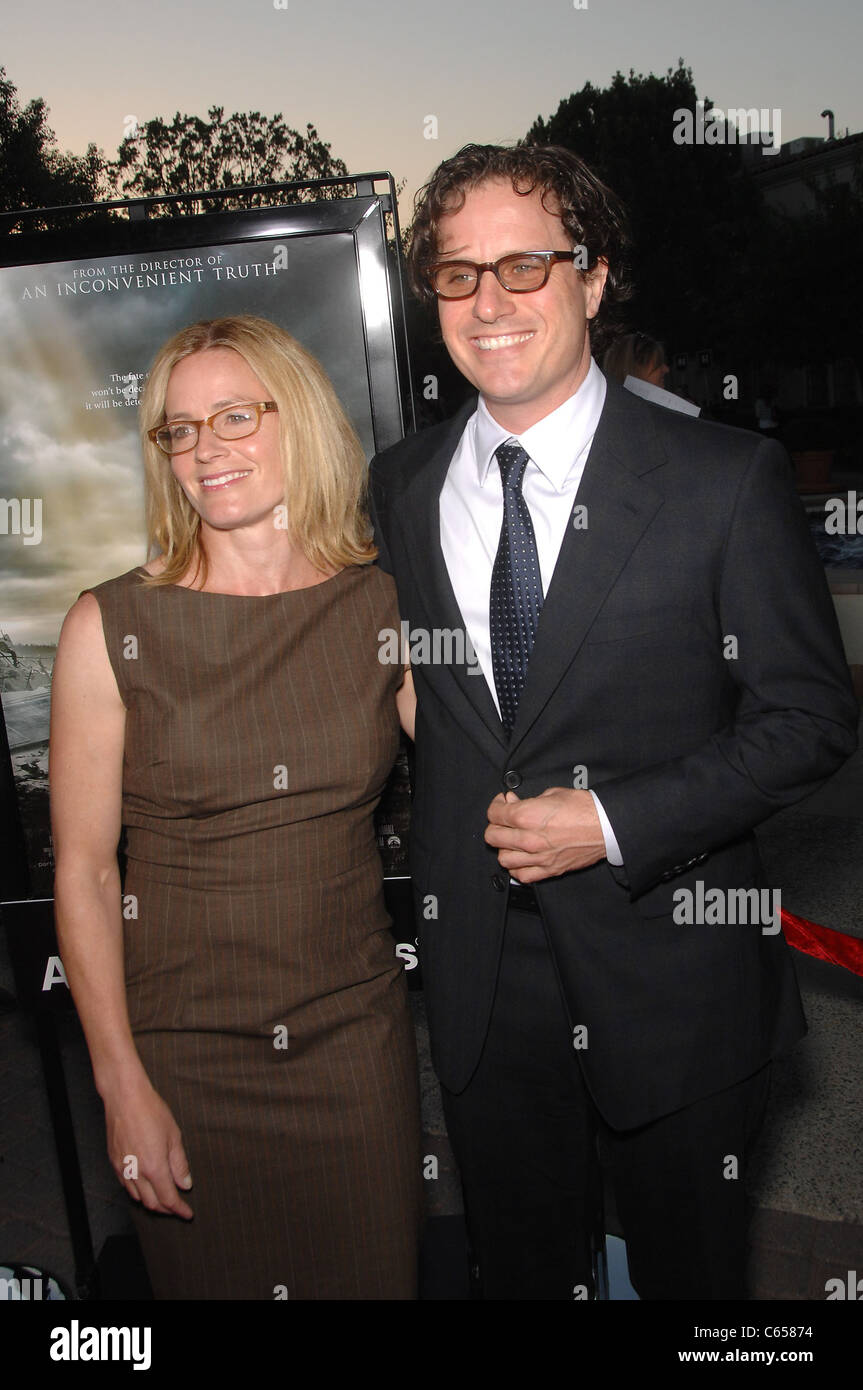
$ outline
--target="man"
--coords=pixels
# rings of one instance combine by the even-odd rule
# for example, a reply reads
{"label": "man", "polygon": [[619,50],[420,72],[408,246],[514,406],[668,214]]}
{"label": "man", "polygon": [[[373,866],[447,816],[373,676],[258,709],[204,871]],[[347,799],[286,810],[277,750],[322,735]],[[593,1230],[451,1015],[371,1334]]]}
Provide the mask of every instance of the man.
{"label": "man", "polygon": [[479,1297],[553,1300],[591,1295],[590,1239],[598,1142],[613,1183],[634,1285],[642,1299],[743,1298],[746,1165],[764,1112],[770,1060],[806,1031],[792,965],[763,881],[752,827],[829,777],[855,747],[856,710],[828,592],[780,446],[748,433],[690,419],[648,404],[605,381],[591,357],[591,331],[603,314],[603,295],[625,296],[623,215],[613,195],[567,150],[470,146],[440,166],[421,197],[409,262],[414,284],[435,297],[448,353],[480,393],[453,420],[405,440],[373,461],[372,492],[381,564],[395,575],[403,620],[440,655],[434,634],[465,629],[475,661],[413,660],[418,699],[411,859],[433,1053],[462,1182]]}

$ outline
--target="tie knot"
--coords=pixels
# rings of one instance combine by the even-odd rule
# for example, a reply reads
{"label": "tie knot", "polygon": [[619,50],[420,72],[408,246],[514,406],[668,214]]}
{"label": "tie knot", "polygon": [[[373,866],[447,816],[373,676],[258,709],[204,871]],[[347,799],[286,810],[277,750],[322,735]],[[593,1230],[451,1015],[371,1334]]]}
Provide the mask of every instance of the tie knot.
{"label": "tie knot", "polygon": [[518,491],[521,487],[525,469],[530,457],[520,444],[514,440],[509,440],[500,445],[495,451],[495,456],[498,461],[503,488]]}

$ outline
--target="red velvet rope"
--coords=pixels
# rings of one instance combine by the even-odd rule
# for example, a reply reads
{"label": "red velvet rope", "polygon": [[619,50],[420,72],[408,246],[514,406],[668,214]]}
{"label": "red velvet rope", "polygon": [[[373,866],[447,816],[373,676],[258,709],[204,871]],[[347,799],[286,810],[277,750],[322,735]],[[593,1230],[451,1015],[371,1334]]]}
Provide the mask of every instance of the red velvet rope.
{"label": "red velvet rope", "polygon": [[819,925],[781,909],[781,917],[785,938],[792,947],[809,955],[847,969],[863,977],[863,940],[845,933]]}

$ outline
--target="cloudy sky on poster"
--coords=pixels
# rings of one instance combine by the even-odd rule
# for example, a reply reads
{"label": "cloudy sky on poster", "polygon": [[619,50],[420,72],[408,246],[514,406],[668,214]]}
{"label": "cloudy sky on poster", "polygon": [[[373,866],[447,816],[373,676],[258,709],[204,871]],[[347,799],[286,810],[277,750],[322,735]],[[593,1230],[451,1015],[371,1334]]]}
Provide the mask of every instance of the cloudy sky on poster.
{"label": "cloudy sky on poster", "polygon": [[[281,321],[325,364],[369,454],[372,450],[367,383],[352,235],[292,238],[287,267],[274,272],[273,246],[260,242],[127,256],[48,266],[8,267],[0,271],[0,497],[41,500],[41,536],[30,543],[23,534],[6,536],[0,552],[1,628],[17,643],[55,642],[63,615],[82,589],[141,563],[146,557],[141,460],[137,434],[136,379],[146,371],[158,347],[177,329],[196,319],[237,312],[257,312]],[[167,259],[178,262],[173,271],[162,268]]]}

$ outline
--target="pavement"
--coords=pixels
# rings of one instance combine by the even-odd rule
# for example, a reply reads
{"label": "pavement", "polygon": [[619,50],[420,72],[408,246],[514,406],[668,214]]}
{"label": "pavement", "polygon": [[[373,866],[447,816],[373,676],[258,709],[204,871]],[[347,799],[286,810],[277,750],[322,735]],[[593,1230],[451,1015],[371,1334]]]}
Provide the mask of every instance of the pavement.
{"label": "pavement", "polygon": [[[863,1267],[863,978],[794,952],[810,1034],[791,1056],[777,1061],[765,1134],[748,1189],[754,1209],[749,1272],[751,1297],[758,1300],[825,1300],[828,1283]],[[0,935],[0,1264],[35,1265],[55,1276],[70,1297],[75,1297],[75,1264],[33,1019],[17,1008],[4,936]],[[769,882],[781,887],[783,908],[825,925],[863,938],[863,749],[808,800],[775,816],[758,831]],[[143,1292],[126,1198],[107,1161],[101,1103],[93,1085],[86,1049],[74,1013],[56,1017],[93,1243],[103,1257],[103,1296],[136,1298]],[[434,1254],[425,1297],[453,1300],[466,1297],[465,1284],[447,1274],[457,1263],[462,1230],[458,1174],[446,1136],[437,1083],[430,1062],[422,995],[411,991],[420,1055],[425,1155],[435,1155],[425,1187]]]}

